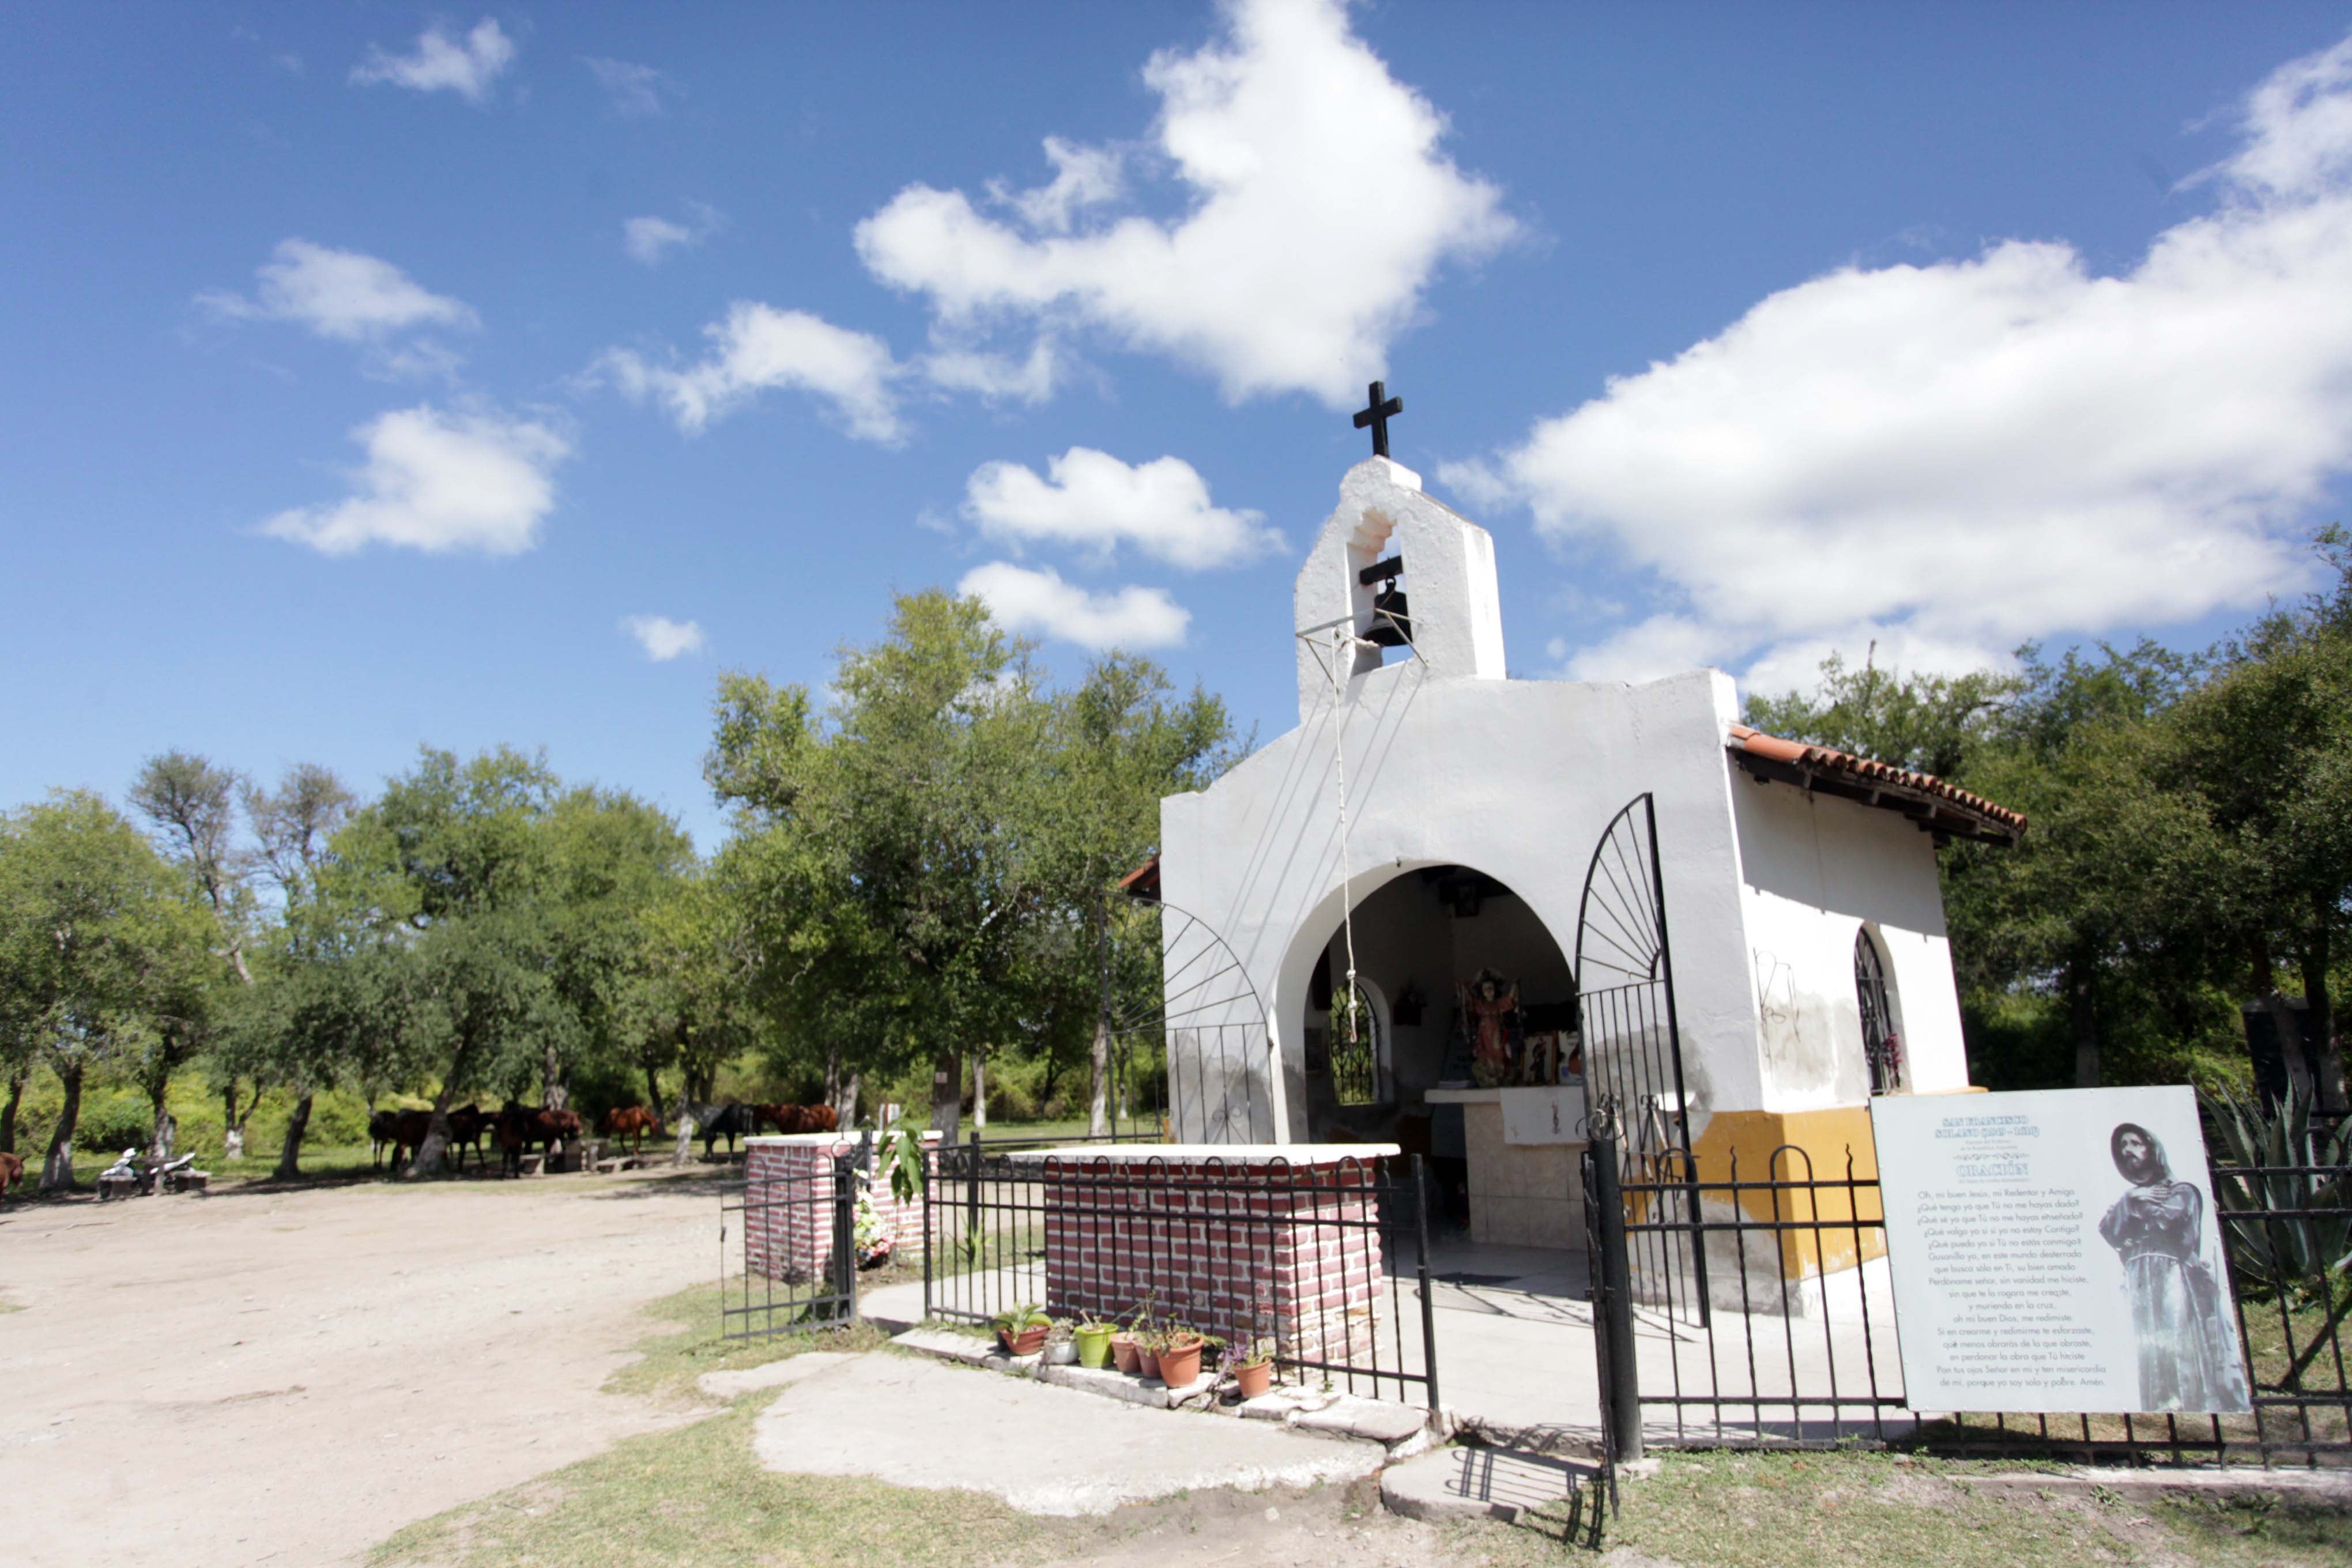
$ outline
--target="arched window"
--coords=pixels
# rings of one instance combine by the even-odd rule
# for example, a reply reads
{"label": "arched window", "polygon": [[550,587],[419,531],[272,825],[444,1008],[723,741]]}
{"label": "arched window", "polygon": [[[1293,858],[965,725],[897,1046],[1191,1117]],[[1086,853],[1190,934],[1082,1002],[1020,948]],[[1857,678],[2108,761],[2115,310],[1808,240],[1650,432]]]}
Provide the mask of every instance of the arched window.
{"label": "arched window", "polygon": [[1335,995],[1329,1019],[1329,1061],[1334,1100],[1340,1105],[1370,1105],[1379,1100],[1380,1065],[1384,1055],[1379,1036],[1379,1016],[1360,983],[1343,995]]}
{"label": "arched window", "polygon": [[1854,953],[1855,982],[1864,1048],[1870,1074],[1870,1092],[1874,1096],[1898,1091],[1903,1079],[1903,1055],[1890,1004],[1885,966],[1877,945],[1866,928],[1857,931]]}

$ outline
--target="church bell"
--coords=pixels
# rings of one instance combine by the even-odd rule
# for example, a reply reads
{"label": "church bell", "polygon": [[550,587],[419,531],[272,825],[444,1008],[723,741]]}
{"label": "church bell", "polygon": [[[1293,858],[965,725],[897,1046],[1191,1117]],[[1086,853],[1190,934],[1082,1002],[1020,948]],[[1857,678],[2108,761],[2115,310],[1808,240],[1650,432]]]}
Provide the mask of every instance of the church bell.
{"label": "church bell", "polygon": [[1381,647],[1409,647],[1412,638],[1407,595],[1397,584],[1404,565],[1401,557],[1391,556],[1361,570],[1357,580],[1367,586],[1376,582],[1381,584],[1373,600],[1371,622],[1364,639]]}

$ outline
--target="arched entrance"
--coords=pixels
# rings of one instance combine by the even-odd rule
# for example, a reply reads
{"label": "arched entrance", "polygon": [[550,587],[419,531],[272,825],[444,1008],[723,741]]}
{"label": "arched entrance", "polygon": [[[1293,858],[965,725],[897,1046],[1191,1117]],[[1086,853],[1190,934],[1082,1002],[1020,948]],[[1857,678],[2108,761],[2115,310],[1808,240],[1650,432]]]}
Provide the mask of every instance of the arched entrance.
{"label": "arched entrance", "polygon": [[[1309,1142],[1388,1142],[1431,1158],[1439,1215],[1465,1225],[1470,1196],[1465,1107],[1424,1099],[1433,1089],[1575,1082],[1579,1060],[1576,977],[1562,945],[1535,910],[1506,882],[1475,868],[1445,864],[1406,868],[1357,900],[1350,922],[1333,921],[1314,958],[1312,973],[1291,1025],[1302,1047],[1301,1091],[1292,1108],[1294,1136]],[[1351,923],[1358,1001],[1347,1005]]]}

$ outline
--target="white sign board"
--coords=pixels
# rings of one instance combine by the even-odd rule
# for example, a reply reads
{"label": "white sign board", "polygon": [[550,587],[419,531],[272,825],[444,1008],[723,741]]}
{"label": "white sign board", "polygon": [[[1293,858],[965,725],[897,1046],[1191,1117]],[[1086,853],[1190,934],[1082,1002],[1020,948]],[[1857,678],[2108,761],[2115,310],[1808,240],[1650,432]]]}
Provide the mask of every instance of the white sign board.
{"label": "white sign board", "polygon": [[2193,1092],[2186,1086],[1966,1095],[1880,1097],[1871,1101],[1907,1405],[1921,1412],[2245,1413],[2251,1405]]}

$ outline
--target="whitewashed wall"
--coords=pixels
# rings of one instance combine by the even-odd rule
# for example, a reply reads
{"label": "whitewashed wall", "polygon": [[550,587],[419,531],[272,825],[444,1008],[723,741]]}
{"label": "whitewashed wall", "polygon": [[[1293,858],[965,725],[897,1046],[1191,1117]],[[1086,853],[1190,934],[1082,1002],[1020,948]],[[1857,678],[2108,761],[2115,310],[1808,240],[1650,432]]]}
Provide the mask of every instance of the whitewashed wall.
{"label": "whitewashed wall", "polygon": [[1742,866],[1742,900],[1759,1009],[1759,1050],[1765,1093],[1759,1109],[1790,1111],[1863,1102],[1868,1091],[1854,975],[1854,945],[1858,931],[1868,922],[1886,960],[1889,996],[1905,1055],[1905,1084],[1915,1092],[1964,1088],[1969,1079],[1931,836],[1898,814],[1744,775],[1732,790]]}
{"label": "whitewashed wall", "polygon": [[[1961,1087],[1966,1072],[1930,841],[1899,816],[1753,780],[1730,765],[1724,746],[1738,704],[1730,677],[1701,669],[1640,685],[1507,680],[1491,541],[1482,529],[1421,495],[1412,472],[1376,458],[1352,468],[1296,584],[1297,626],[1370,610],[1371,591],[1352,585],[1352,567],[1401,551],[1420,655],[1392,649],[1382,666],[1363,649],[1341,695],[1314,651],[1297,647],[1302,721],[1204,791],[1162,802],[1161,875],[1165,899],[1213,925],[1247,971],[1286,1065],[1285,1101],[1303,1104],[1302,1022],[1312,970],[1343,910],[1402,873],[1446,863],[1477,868],[1510,886],[1575,961],[1580,902],[1591,858],[1614,816],[1643,791],[1654,794],[1685,1071],[1694,1112],[1861,1103],[1867,1089],[1852,978],[1853,933],[1864,919],[1881,928],[1916,1087]],[[1352,826],[1342,868],[1337,777],[1343,753]],[[1768,1022],[1759,995],[1785,996],[1789,1022]]]}

